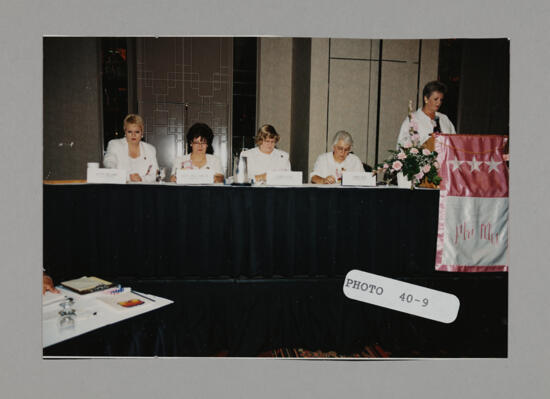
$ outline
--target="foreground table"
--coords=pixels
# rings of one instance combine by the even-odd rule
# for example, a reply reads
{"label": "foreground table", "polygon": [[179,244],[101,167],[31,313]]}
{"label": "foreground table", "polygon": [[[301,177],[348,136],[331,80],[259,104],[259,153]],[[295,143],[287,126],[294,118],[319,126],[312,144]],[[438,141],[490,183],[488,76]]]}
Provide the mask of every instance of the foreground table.
{"label": "foreground table", "polygon": [[110,293],[100,292],[84,295],[79,295],[62,287],[57,287],[60,292],[59,297],[73,298],[74,302],[73,308],[76,313],[74,317],[74,328],[66,329],[61,329],[57,326],[59,317],[58,313],[60,309],[58,301],[43,305],[42,327],[43,333],[43,347],[47,347],[109,325],[161,308],[174,302],[173,301],[152,295],[146,296],[152,300],[143,299],[143,305],[117,311],[97,298],[109,297]]}

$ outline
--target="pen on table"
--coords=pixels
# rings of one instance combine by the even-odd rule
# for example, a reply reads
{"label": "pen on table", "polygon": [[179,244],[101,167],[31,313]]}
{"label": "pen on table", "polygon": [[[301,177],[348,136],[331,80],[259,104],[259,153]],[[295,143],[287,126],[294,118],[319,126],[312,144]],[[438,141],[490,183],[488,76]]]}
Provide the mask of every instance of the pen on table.
{"label": "pen on table", "polygon": [[151,301],[154,302],[155,302],[155,300],[144,295],[133,290],[131,290],[131,292],[141,297]]}

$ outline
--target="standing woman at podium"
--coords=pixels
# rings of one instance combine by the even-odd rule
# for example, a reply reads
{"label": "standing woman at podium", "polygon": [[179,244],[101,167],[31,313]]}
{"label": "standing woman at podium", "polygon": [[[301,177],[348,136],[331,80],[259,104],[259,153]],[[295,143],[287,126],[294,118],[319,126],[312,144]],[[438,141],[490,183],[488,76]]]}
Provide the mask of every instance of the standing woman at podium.
{"label": "standing woman at podium", "polygon": [[125,134],[125,138],[110,140],[103,161],[103,167],[126,170],[127,174],[127,180],[133,182],[155,182],[158,166],[155,147],[147,143],[142,142],[144,126],[143,118],[136,114],[129,114],[124,119],[123,127]]}
{"label": "standing woman at podium", "polygon": [[[417,125],[416,129],[419,136],[419,144],[423,144],[429,139],[431,134],[436,132],[454,134],[456,133],[455,128],[447,116],[438,112],[442,104],[447,90],[445,85],[438,81],[433,81],[426,84],[423,90],[423,107],[412,113]],[[410,126],[408,116],[402,123],[398,139],[398,145],[403,145],[410,140],[409,128]]]}

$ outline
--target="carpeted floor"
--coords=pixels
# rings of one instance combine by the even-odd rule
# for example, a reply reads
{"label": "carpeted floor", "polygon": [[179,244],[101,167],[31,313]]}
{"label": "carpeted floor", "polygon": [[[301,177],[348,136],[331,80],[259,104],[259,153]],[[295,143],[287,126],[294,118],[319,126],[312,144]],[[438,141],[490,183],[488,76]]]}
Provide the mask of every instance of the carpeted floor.
{"label": "carpeted floor", "polygon": [[391,353],[383,350],[378,344],[365,346],[360,353],[345,354],[332,351],[328,351],[316,350],[314,351],[301,348],[279,348],[264,352],[259,354],[258,357],[294,358],[386,358],[391,356]]}

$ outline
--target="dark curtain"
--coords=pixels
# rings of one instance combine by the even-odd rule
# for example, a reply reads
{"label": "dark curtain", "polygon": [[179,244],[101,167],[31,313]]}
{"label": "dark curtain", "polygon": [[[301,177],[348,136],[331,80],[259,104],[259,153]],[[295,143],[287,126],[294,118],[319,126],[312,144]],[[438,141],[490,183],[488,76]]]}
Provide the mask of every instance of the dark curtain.
{"label": "dark curtain", "polygon": [[54,186],[44,185],[44,262],[48,270],[58,278],[73,278],[80,274],[96,274],[108,278],[185,278],[254,277],[342,276],[354,268],[388,276],[434,275],[435,243],[439,199],[438,191],[389,189],[263,188],[151,186],[143,185],[76,185]]}

